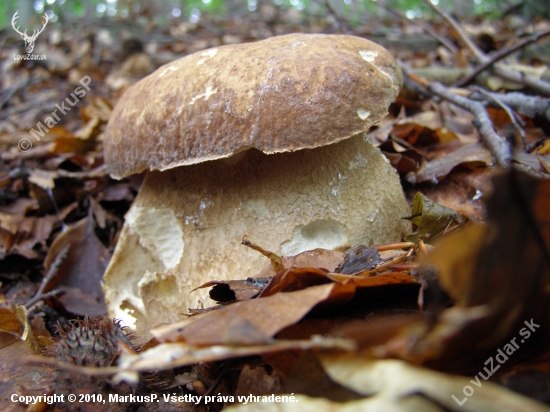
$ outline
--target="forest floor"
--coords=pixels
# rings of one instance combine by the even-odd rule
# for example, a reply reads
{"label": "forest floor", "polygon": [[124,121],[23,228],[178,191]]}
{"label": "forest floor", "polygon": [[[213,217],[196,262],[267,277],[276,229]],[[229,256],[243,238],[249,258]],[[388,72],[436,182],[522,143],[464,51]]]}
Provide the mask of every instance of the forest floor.
{"label": "forest floor", "polygon": [[[174,22],[168,26],[80,23],[71,28],[50,25],[36,43],[34,54],[47,54],[47,60],[16,60],[13,55],[24,54],[23,41],[9,28],[0,34],[2,63],[0,106],[0,403],[4,411],[31,410],[219,410],[232,405],[233,410],[259,410],[247,401],[264,401],[264,410],[302,410],[309,405],[317,410],[411,410],[527,411],[550,410],[550,288],[550,21],[540,18],[530,22],[514,14],[500,20],[457,21],[437,9],[437,21],[400,19],[399,12],[354,27],[331,11],[327,15],[303,18],[290,11],[268,9],[233,20],[202,20],[197,23]],[[413,233],[393,244],[353,251],[361,258],[352,271],[336,273],[351,254],[326,251],[305,262],[291,256],[267,286],[246,278],[209,285],[231,296],[214,310],[197,309],[184,326],[178,322],[152,330],[152,340],[138,344],[129,331],[108,317],[101,280],[119,238],[126,214],[139,190],[143,174],[112,180],[103,159],[103,135],[114,106],[128,87],[166,63],[191,53],[222,45],[255,41],[292,32],[348,34],[368,38],[386,47],[400,63],[405,77],[403,90],[385,118],[367,134],[397,170],[412,211]],[[248,324],[247,315],[261,309],[272,316],[265,328],[232,330],[235,324]],[[60,111],[58,105],[73,93],[79,100],[73,109]],[[282,299],[285,293],[301,294],[295,302]],[[390,262],[377,255],[392,248]],[[351,292],[356,296],[345,304],[337,303]],[[78,407],[67,398],[76,393]]]}

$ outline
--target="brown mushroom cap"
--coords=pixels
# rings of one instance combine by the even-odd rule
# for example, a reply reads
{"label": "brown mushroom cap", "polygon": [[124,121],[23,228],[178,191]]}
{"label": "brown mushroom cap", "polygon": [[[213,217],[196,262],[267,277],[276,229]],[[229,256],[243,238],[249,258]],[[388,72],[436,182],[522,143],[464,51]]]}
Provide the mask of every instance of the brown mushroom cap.
{"label": "brown mushroom cap", "polygon": [[387,107],[394,101],[402,82],[402,75],[392,56],[381,46],[362,38],[344,35],[288,34],[253,43],[223,46],[195,53],[165,65],[127,90],[114,110],[106,130],[104,146],[105,159],[112,175],[119,178],[146,170],[162,170],[226,157],[252,147],[268,154],[318,147],[343,140],[369,128],[387,114]]}

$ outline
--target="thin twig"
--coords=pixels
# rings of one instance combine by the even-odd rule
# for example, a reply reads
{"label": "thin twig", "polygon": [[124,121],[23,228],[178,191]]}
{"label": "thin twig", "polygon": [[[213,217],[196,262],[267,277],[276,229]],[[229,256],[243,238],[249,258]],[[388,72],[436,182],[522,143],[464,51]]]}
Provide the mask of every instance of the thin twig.
{"label": "thin twig", "polygon": [[530,96],[520,92],[514,92],[503,94],[485,91],[482,95],[479,90],[476,90],[467,97],[473,100],[482,101],[486,100],[483,95],[488,95],[497,99],[513,109],[517,112],[532,118],[537,116],[544,117],[550,121],[550,99],[537,96]]}
{"label": "thin twig", "polygon": [[424,0],[424,2],[446,21],[457,33],[460,38],[464,43],[469,50],[473,53],[477,61],[481,63],[485,62],[489,59],[477,45],[471,41],[471,40],[460,25],[449,15],[434,4],[429,0]]}
{"label": "thin twig", "polygon": [[61,250],[61,251],[56,257],[50,267],[45,277],[44,277],[38,290],[35,294],[29,301],[24,304],[25,307],[29,308],[33,305],[40,300],[44,299],[53,295],[60,293],[62,291],[52,291],[45,294],[44,291],[47,286],[56,275],[60,265],[66,257],[70,246],[67,246]]}
{"label": "thin twig", "polygon": [[[522,72],[517,72],[505,67],[498,65],[493,65],[492,70],[495,74],[507,80],[524,85],[529,87],[538,93],[550,96],[550,83],[541,80],[531,75],[526,74]],[[479,64],[484,64],[492,60],[475,45],[456,20],[433,4],[428,0],[424,0],[426,4],[444,19],[448,24],[452,26],[466,46],[474,55]]]}
{"label": "thin twig", "polygon": [[539,79],[534,76],[526,74],[522,72],[514,71],[502,66],[496,65],[493,68],[493,72],[502,78],[520,84],[524,85],[530,88],[538,93],[543,95],[550,96],[550,83],[543,81]]}
{"label": "thin twig", "polygon": [[428,91],[470,112],[475,116],[472,122],[478,130],[481,137],[486,145],[491,151],[495,157],[496,163],[500,166],[505,167],[509,167],[512,157],[511,150],[507,141],[502,137],[497,134],[483,104],[455,94],[451,92],[440,83],[430,83],[427,87]]}
{"label": "thin twig", "polygon": [[[525,137],[525,132],[523,128],[524,123],[511,108],[500,99],[498,94],[491,94],[479,87],[471,88],[486,96],[491,102],[505,111],[510,119],[514,127],[520,135],[523,143],[524,149],[527,145]],[[521,121],[522,125],[519,124]]]}
{"label": "thin twig", "polygon": [[537,41],[546,36],[550,35],[550,29],[524,39],[519,42],[508,47],[504,47],[489,56],[490,59],[474,68],[473,72],[456,82],[454,86],[463,87],[471,83],[478,74],[494,65],[495,63],[513,53]]}

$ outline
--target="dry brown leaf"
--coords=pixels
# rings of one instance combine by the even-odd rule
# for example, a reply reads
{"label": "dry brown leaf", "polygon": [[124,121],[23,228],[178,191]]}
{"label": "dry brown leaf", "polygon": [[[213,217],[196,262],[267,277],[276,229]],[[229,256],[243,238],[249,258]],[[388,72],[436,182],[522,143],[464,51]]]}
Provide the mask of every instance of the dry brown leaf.
{"label": "dry brown leaf", "polygon": [[[29,410],[26,404],[17,402],[12,402],[11,397],[13,393],[22,396],[39,396],[49,392],[53,383],[53,370],[44,366],[31,365],[26,362],[28,356],[35,354],[28,344],[11,333],[0,331],[0,409],[7,412],[18,411],[25,411]],[[46,407],[45,402],[41,402],[39,406]]]}
{"label": "dry brown leaf", "polygon": [[306,289],[293,292],[281,293],[264,298],[238,302],[211,312],[204,313],[179,322],[150,331],[157,340],[164,342],[183,340],[190,344],[196,345],[239,344],[243,345],[262,344],[271,342],[274,335],[283,328],[299,321],[316,305],[328,299],[339,285],[333,283],[324,285],[310,287]]}
{"label": "dry brown leaf", "polygon": [[40,255],[33,249],[38,245],[45,247],[46,240],[50,237],[51,233],[61,222],[64,217],[78,205],[72,204],[63,209],[59,215],[47,215],[43,217],[27,217],[20,215],[14,215],[0,212],[0,259],[2,259],[8,254],[18,254],[32,260]]}
{"label": "dry brown leaf", "polygon": [[20,321],[15,312],[13,312],[6,308],[0,308],[0,331],[12,333],[15,336],[19,338],[21,337],[24,331],[24,325]]}
{"label": "dry brown leaf", "polygon": [[473,170],[462,168],[455,168],[446,176],[444,180],[435,185],[426,182],[417,188],[429,198],[466,216],[473,222],[480,222],[486,220],[486,214],[485,201],[486,197],[492,190],[490,179],[495,169],[479,167]]}
{"label": "dry brown leaf", "polygon": [[[267,344],[245,346],[233,345],[197,346],[190,345],[184,342],[163,343],[137,354],[122,353],[117,368],[75,368],[85,374],[94,375],[109,373],[129,371],[157,371],[205,362],[211,362],[243,357],[276,353],[317,349],[329,349],[347,351],[352,351],[355,347],[354,343],[348,340],[331,338],[316,337],[309,340],[275,340]],[[33,358],[38,364],[41,359]]]}
{"label": "dry brown leaf", "polygon": [[44,266],[46,273],[55,259],[60,252],[69,246],[67,256],[60,265],[54,281],[49,284],[48,290],[55,287],[62,290],[67,287],[66,294],[58,298],[69,312],[79,315],[99,316],[106,313],[106,308],[101,287],[102,276],[110,258],[110,254],[94,233],[93,219],[87,217],[73,225],[59,235],[52,244],[44,262]]}
{"label": "dry brown leaf", "polygon": [[428,161],[423,169],[415,176],[411,176],[408,180],[415,183],[420,183],[426,181],[437,182],[444,177],[455,167],[459,165],[467,165],[471,167],[484,166],[492,164],[492,155],[485,147],[478,143],[466,145],[444,156]]}
{"label": "dry brown leaf", "polygon": [[[344,252],[317,248],[313,250],[303,252],[297,255],[289,257],[283,257],[283,265],[285,268],[298,267],[311,267],[322,268],[332,272],[344,261]],[[268,264],[260,273],[255,276],[255,278],[264,278],[272,276],[276,274],[272,266]]]}
{"label": "dry brown leaf", "polygon": [[[428,261],[439,269],[439,283],[455,301],[456,306],[443,312],[438,322],[425,339],[421,339],[409,349],[401,346],[403,357],[419,362],[430,359],[429,364],[435,367],[450,370],[469,371],[482,369],[483,362],[519,334],[522,328],[529,327],[534,337],[521,339],[522,352],[513,356],[506,366],[512,366],[524,357],[539,353],[543,344],[550,338],[550,326],[544,321],[548,318],[549,296],[545,291],[550,281],[550,180],[539,180],[516,171],[510,171],[496,176],[493,182],[495,190],[488,202],[489,223],[485,225],[473,225],[442,239],[440,243],[429,255]],[[387,345],[396,347],[407,343],[395,341]],[[411,336],[412,341],[419,338]]]}
{"label": "dry brown leaf", "polygon": [[394,168],[401,174],[406,174],[410,172],[416,172],[424,167],[426,161],[424,155],[415,149],[405,149],[392,140],[387,140],[379,146],[380,149],[389,160]]}
{"label": "dry brown leaf", "polygon": [[306,268],[291,268],[281,271],[274,277],[269,285],[262,292],[261,297],[270,296],[280,292],[286,292],[300,290],[315,285],[323,284],[331,282],[336,282],[342,287],[335,289],[325,303],[350,298],[354,295],[356,288],[364,288],[396,284],[412,284],[416,283],[414,279],[409,274],[393,272],[380,274],[375,276],[369,271],[358,272],[356,275],[349,275],[337,273],[330,273],[324,269],[304,267]]}

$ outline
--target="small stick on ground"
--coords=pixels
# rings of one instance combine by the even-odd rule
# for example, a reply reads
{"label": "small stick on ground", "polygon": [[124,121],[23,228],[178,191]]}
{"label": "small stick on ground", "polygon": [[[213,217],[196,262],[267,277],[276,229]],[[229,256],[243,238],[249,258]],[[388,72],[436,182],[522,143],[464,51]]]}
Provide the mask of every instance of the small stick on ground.
{"label": "small stick on ground", "polygon": [[66,257],[68,252],[69,246],[66,246],[56,257],[49,269],[45,277],[44,277],[38,290],[32,298],[27,302],[23,305],[27,308],[29,308],[33,305],[39,301],[58,294],[62,292],[58,290],[54,290],[46,293],[43,293],[47,286],[55,276],[57,272],[60,265]]}
{"label": "small stick on ground", "polygon": [[505,47],[490,55],[488,60],[475,67],[472,73],[461,79],[453,85],[457,87],[463,87],[470,84],[478,74],[494,65],[495,63],[513,53],[537,41],[546,36],[550,35],[550,29],[531,36],[522,40],[517,43],[507,47]]}
{"label": "small stick on ground", "polygon": [[[523,128],[524,123],[510,107],[504,103],[498,98],[499,94],[490,94],[484,90],[478,87],[472,87],[472,89],[486,96],[493,103],[505,111],[510,119],[514,127],[520,135],[523,143],[524,149],[527,145],[525,137],[525,132]],[[518,124],[522,122],[522,125]]]}
{"label": "small stick on ground", "polygon": [[474,126],[478,129],[480,136],[491,151],[495,157],[497,165],[504,167],[509,167],[512,156],[510,147],[507,141],[502,137],[497,134],[483,104],[455,94],[450,92],[441,83],[432,83],[427,86],[428,91],[470,112],[475,116],[473,122]]}
{"label": "small stick on ground", "polygon": [[457,33],[460,38],[467,48],[473,53],[475,57],[478,62],[483,63],[487,62],[489,59],[483,52],[469,37],[465,32],[461,26],[449,15],[434,4],[429,0],[424,0],[424,2],[446,21]]}
{"label": "small stick on ground", "polygon": [[544,98],[537,96],[530,96],[520,92],[514,92],[503,94],[486,91],[481,93],[477,89],[467,97],[473,100],[480,101],[486,101],[485,95],[490,96],[515,110],[517,112],[532,118],[537,116],[544,117],[550,121],[550,99]]}
{"label": "small stick on ground", "polygon": [[457,21],[428,0],[423,1],[445,20],[450,25],[451,25],[465,45],[474,55],[479,64],[489,64],[491,67],[493,72],[501,78],[529,87],[538,93],[550,96],[550,83],[540,80],[533,76],[520,72],[514,71],[499,65],[490,65],[491,58],[484,53],[472,41]]}
{"label": "small stick on ground", "polygon": [[477,101],[472,100],[466,97],[460,96],[452,92],[440,83],[432,83],[416,75],[410,73],[406,67],[402,67],[403,73],[413,81],[417,82],[426,88],[428,92],[452,103],[470,112],[475,116],[472,122],[478,131],[482,140],[492,153],[496,160],[497,165],[504,167],[509,167],[512,157],[511,148],[507,141],[496,133],[492,123],[483,104]]}

